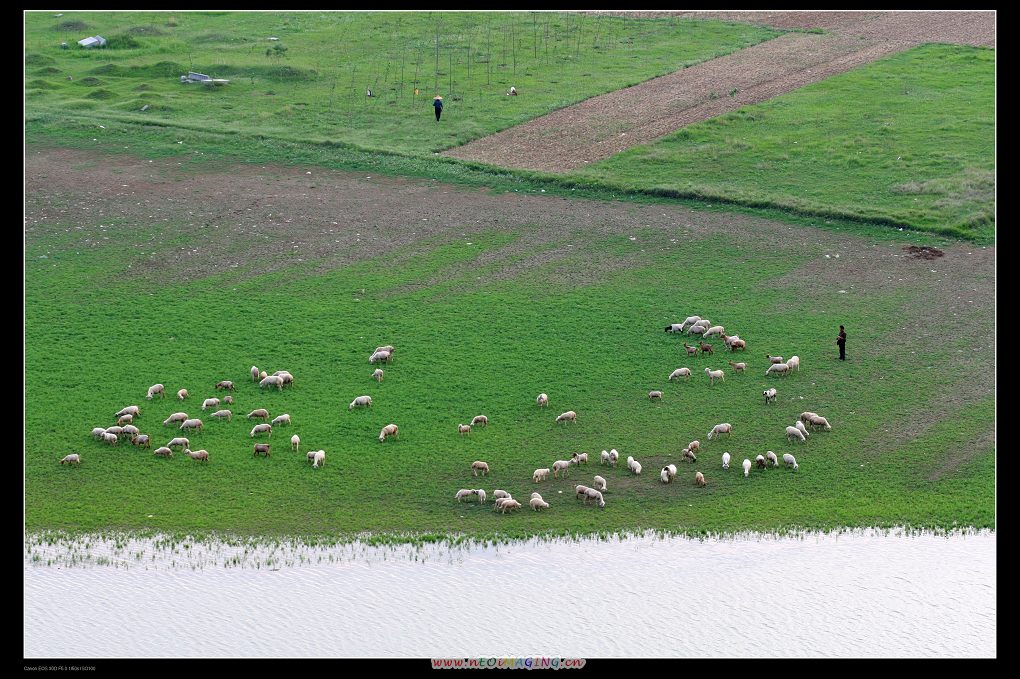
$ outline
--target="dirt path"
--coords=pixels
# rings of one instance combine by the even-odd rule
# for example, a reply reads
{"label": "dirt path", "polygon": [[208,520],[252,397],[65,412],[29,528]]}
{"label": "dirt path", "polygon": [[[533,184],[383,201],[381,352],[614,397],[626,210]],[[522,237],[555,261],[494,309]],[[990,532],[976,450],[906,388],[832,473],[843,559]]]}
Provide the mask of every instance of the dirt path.
{"label": "dirt path", "polygon": [[448,151],[444,155],[506,167],[554,172],[566,172],[670,133],[682,127],[788,92],[925,42],[946,42],[994,47],[994,12],[871,12],[863,13],[773,12],[760,14],[747,12],[682,13],[678,15],[752,22],[786,28],[824,27],[829,34],[791,33],[737,52],[621,90],[604,94]]}

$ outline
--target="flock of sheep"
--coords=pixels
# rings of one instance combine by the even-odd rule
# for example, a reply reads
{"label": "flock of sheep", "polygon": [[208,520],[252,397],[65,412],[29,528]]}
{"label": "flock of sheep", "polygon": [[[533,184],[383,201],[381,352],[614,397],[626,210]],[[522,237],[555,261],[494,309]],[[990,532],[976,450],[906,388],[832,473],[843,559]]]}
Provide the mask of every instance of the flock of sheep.
{"label": "flock of sheep", "polygon": [[[689,335],[700,335],[702,340],[713,335],[718,335],[730,351],[746,350],[746,342],[735,335],[727,335],[724,328],[698,316],[690,316],[682,323],[665,326],[666,333],[682,333],[686,329]],[[561,473],[565,477],[570,466],[588,463],[588,454],[574,452],[569,460],[556,460],[551,467],[535,469],[532,477],[534,484],[548,480],[550,473],[557,479]],[[832,431],[828,421],[816,413],[804,412],[794,426],[786,427],[787,438],[803,441],[810,435],[806,426]],[[600,508],[605,509],[604,493],[607,484],[605,478],[595,475],[593,489],[583,485],[575,486],[575,498],[593,502]],[[786,375],[793,371],[799,371],[800,359],[796,355],[784,361],[783,357],[766,354],[769,364],[764,376],[772,374]],[[495,509],[505,513],[521,507],[506,490],[497,490],[492,494],[496,501]],[[715,355],[711,344],[700,341],[697,346],[689,346],[685,340],[683,345],[688,356]],[[683,462],[696,463],[701,444],[695,439],[681,451]],[[477,497],[480,504],[485,502],[487,495],[484,489],[461,489],[454,496],[459,503],[465,498]],[[780,464],[774,451],[767,451],[766,455],[756,455],[758,469],[766,469],[770,462],[774,468]],[[722,423],[713,427],[707,434],[708,440],[732,433],[733,424]],[[662,468],[659,478],[663,484],[672,484],[677,474],[677,468],[673,463]],[[601,451],[600,464],[615,467],[619,457],[618,450]],[[471,466],[473,476],[489,474],[488,462],[477,460]],[[536,511],[550,507],[538,493],[532,493],[530,506]],[[712,386],[716,380],[724,381],[724,370],[704,369]],[[641,475],[641,463],[628,455],[626,468],[635,475]],[[692,375],[689,367],[675,369],[669,376],[669,381]],[[555,422],[577,421],[577,413],[571,410],[563,413],[556,418]],[[784,465],[796,470],[800,467],[793,454],[785,453],[783,457]],[[746,362],[727,361],[735,373],[743,373],[747,367]],[[766,404],[773,403],[778,395],[774,387],[763,392]],[[694,480],[695,486],[704,487],[707,482],[702,472],[696,470]],[[542,393],[535,399],[538,407],[548,407],[549,395]],[[722,468],[728,471],[731,457],[728,451],[722,454]],[[752,464],[750,459],[744,459],[742,465],[745,477],[749,476]],[[648,393],[649,400],[662,399],[663,391],[653,390]],[[468,425],[460,425],[462,433],[471,429]]]}

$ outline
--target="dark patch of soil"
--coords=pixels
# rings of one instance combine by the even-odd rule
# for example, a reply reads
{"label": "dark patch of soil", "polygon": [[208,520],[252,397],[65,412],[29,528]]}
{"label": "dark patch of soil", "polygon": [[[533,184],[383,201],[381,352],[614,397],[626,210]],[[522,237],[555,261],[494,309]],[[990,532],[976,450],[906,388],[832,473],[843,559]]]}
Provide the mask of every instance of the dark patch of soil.
{"label": "dark patch of soil", "polygon": [[907,245],[902,248],[911,257],[927,260],[934,260],[944,256],[945,253],[937,247],[929,246],[921,246]]}

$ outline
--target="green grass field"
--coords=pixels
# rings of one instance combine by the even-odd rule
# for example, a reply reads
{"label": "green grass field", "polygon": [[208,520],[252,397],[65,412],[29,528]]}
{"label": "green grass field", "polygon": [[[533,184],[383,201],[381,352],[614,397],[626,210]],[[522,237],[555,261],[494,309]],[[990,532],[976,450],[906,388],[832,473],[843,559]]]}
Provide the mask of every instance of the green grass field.
{"label": "green grass field", "polygon": [[[770,39],[780,32],[746,25],[707,21],[641,20],[548,13],[309,12],[69,13],[58,19],[48,12],[26,13],[26,116],[52,115],[253,135],[292,140],[342,142],[368,149],[423,155],[459,145],[596,95],[624,87]],[[212,88],[181,84],[177,78],[190,70],[232,80],[228,86]],[[81,50],[75,41],[97,33],[111,41],[106,49]],[[435,94],[444,96],[448,121],[436,126],[431,103]],[[525,96],[509,97],[505,94],[512,84]]]}
{"label": "green grass field", "polygon": [[994,233],[994,108],[995,50],[945,45],[925,45],[775,98],[686,128],[649,145],[632,149],[575,173],[617,187],[636,190],[655,189],[749,204],[771,205],[820,214],[882,220],[967,238],[990,239]]}

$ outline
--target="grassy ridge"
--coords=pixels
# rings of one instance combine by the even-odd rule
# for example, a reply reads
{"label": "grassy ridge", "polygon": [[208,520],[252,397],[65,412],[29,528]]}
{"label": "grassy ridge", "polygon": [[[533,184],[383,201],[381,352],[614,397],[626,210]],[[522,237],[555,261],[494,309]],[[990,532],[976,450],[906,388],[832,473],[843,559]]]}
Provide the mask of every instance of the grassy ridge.
{"label": "grassy ridge", "polygon": [[[142,123],[152,121],[188,128],[346,142],[364,148],[421,155],[456,146],[607,91],[621,88],[773,38],[780,32],[746,25],[669,19],[641,20],[553,13],[372,12],[74,13],[57,19],[49,13],[26,13],[26,111],[29,116],[53,111],[85,113],[98,119],[118,118]],[[178,77],[190,70],[232,80],[228,86],[215,88],[179,84]],[[111,41],[107,49],[80,50],[74,42],[97,32]],[[447,119],[436,125],[430,104],[437,93],[445,98]],[[513,84],[522,96],[504,95]],[[69,51],[57,48],[61,40],[71,44]]]}
{"label": "grassy ridge", "polygon": [[[317,277],[209,278],[189,285],[143,286],[122,280],[129,261],[110,256],[131,245],[129,233],[110,248],[76,251],[56,238],[33,243],[26,255],[26,527],[30,530],[156,529],[169,532],[223,530],[246,534],[345,534],[367,530],[518,534],[651,528],[695,531],[781,530],[788,527],[994,525],[994,448],[990,441],[965,463],[933,481],[929,477],[986,431],[995,414],[991,397],[961,412],[939,410],[944,388],[925,371],[881,353],[843,365],[833,359],[831,307],[881,326],[895,323],[926,291],[902,287],[880,295],[804,297],[796,285],[775,287],[776,279],[805,265],[809,256],[790,250],[769,255],[714,237],[671,245],[667,235],[635,231],[645,250],[637,264],[587,288],[548,281],[589,267],[592,255],[633,255],[634,244],[621,236],[592,241],[584,252],[513,280],[477,281],[484,269],[470,264],[513,236],[473,231],[461,242],[416,247],[398,270],[367,261]],[[193,394],[184,409],[193,415],[220,378],[237,382],[236,414],[260,407],[293,415],[294,427],[277,429],[272,459],[253,459],[247,421],[211,422],[192,441],[212,454],[209,466],[178,456],[165,461],[126,445],[108,449],[87,437],[92,426],[110,426],[115,410],[135,402],[143,408],[139,425],[159,446],[174,434],[158,424],[179,402],[143,400],[146,387],[158,381]],[[725,367],[724,357],[685,360],[678,338],[662,333],[662,326],[678,318],[677,309],[706,312],[749,340],[752,370],[709,388],[702,367]],[[531,472],[579,450],[590,452],[593,464],[539,487],[553,509],[501,518],[485,506],[457,504],[452,495],[462,487],[504,488],[523,499],[532,491]],[[800,447],[783,442],[782,428],[806,408],[824,413],[836,427]],[[861,450],[861,443],[910,418],[927,417],[939,413],[915,442]],[[759,472],[744,480],[738,460],[766,451],[795,451],[802,469]],[[606,512],[575,506],[570,490],[599,472],[609,480]],[[286,367],[298,377],[292,390],[261,393],[246,377],[252,362],[270,371]],[[704,445],[697,465],[683,465],[677,485],[662,487],[656,472],[695,437]],[[783,380],[763,378],[765,352],[801,355],[803,371]],[[368,351],[382,342],[397,345],[396,360],[381,385],[369,378]],[[598,467],[598,451],[612,447],[643,462],[642,477]],[[287,444],[291,432],[300,433],[304,449],[325,448],[326,468],[314,471]],[[926,357],[935,370],[948,369],[962,338],[946,340],[945,355]],[[467,263],[459,275],[437,286],[404,287]],[[724,420],[736,425],[730,440],[707,442],[707,429]],[[455,426],[482,412],[491,426],[460,437]],[[696,371],[690,383],[666,383],[668,372],[686,363]],[[377,432],[388,421],[400,424],[401,440],[379,444]],[[486,459],[494,470],[485,480],[471,478],[469,466],[474,459]],[[374,396],[374,408],[347,412],[347,403],[360,393]],[[59,467],[55,461],[71,450],[83,453],[82,468]],[[568,408],[580,413],[577,425],[555,426],[553,417]],[[778,405],[764,407],[760,391],[771,384],[781,391]],[[540,411],[533,402],[539,390],[549,393],[553,407]],[[742,278],[720,285],[720,273],[740,267]],[[723,473],[718,460],[725,449],[738,463]],[[706,490],[691,485],[695,468],[710,480]],[[661,404],[647,401],[652,388],[665,389]]]}
{"label": "grassy ridge", "polygon": [[689,127],[649,145],[638,147],[578,171],[574,175],[633,190],[657,189],[751,204],[759,203],[808,212],[856,215],[864,219],[890,220],[951,235],[990,238],[994,232],[994,50],[944,45],[924,45],[770,100]]}

